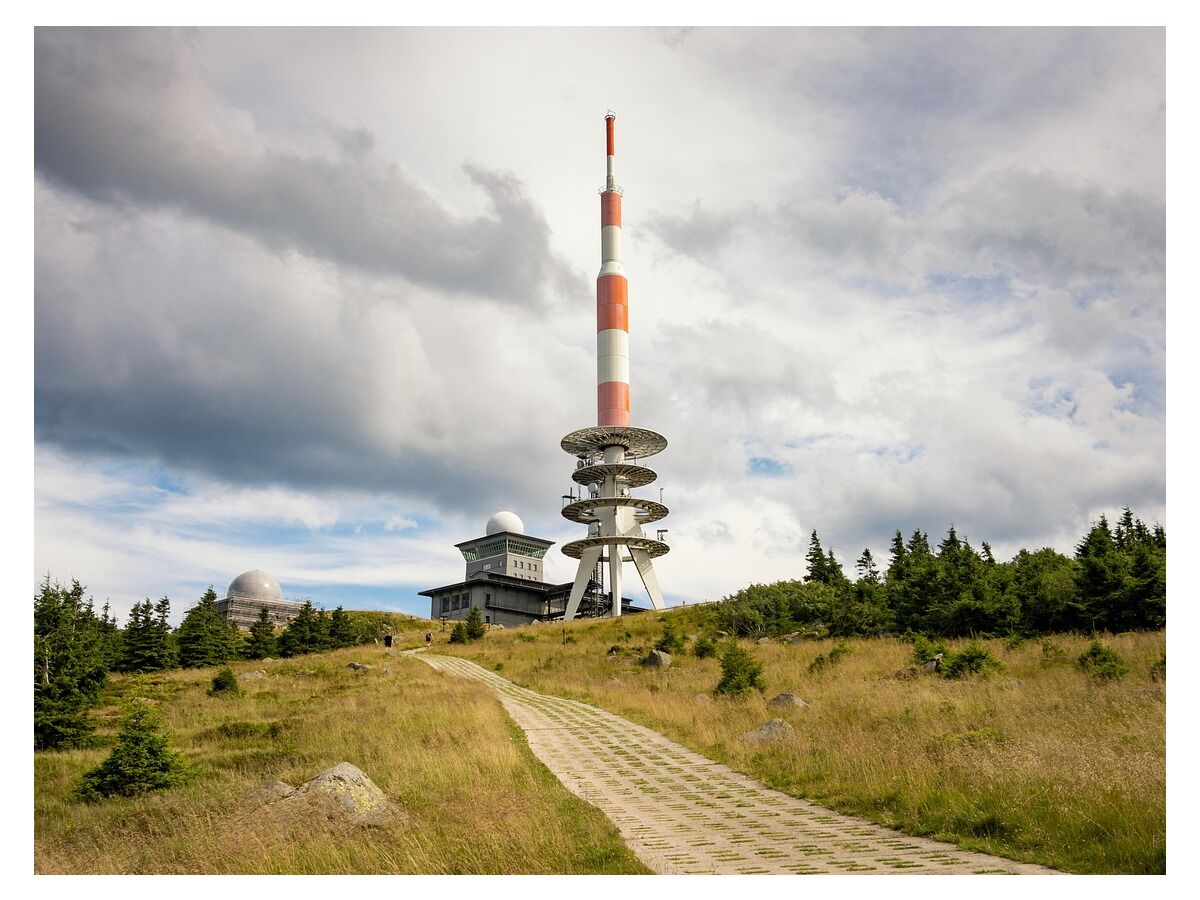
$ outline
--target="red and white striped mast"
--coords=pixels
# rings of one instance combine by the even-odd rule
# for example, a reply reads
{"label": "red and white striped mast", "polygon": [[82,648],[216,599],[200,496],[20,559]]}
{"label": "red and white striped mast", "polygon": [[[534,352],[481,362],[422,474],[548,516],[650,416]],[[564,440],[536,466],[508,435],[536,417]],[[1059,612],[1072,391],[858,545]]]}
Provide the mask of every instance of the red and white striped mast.
{"label": "red and white striped mast", "polygon": [[601,193],[602,264],[597,280],[597,323],[598,385],[597,389],[598,421],[599,426],[628,426],[630,422],[628,284],[621,259],[622,191],[614,182],[615,145],[614,140],[615,114],[610,111],[606,116],[607,168],[606,184]]}
{"label": "red and white striped mast", "polygon": [[623,562],[633,562],[655,609],[665,608],[652,561],[670,550],[664,541],[644,535],[641,526],[662,519],[669,512],[662,503],[633,497],[630,490],[650,484],[658,476],[638,461],[666,449],[667,441],[660,433],[630,426],[628,281],[621,261],[622,189],[615,184],[615,114],[610,110],[605,118],[607,174],[605,186],[601,190],[601,268],[597,278],[597,426],[572,432],[561,441],[563,449],[580,460],[571,478],[586,489],[588,495],[567,505],[562,511],[565,518],[589,526],[588,537],[564,544],[562,553],[580,562],[564,618],[574,618],[598,564],[607,565],[612,601],[608,615],[621,616]]}

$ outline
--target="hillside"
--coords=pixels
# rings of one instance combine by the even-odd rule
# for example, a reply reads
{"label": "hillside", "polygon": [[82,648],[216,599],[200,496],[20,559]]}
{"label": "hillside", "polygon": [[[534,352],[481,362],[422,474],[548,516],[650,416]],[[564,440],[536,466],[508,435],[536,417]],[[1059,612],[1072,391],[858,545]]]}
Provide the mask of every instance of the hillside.
{"label": "hillside", "polygon": [[[284,660],[237,663],[244,693],[230,698],[207,696],[214,670],[178,670],[142,676],[113,675],[100,711],[102,747],[35,754],[35,870],[39,873],[421,873],[608,873],[645,872],[605,817],[563,789],[529,751],[524,739],[484,687],[438,675],[421,663],[371,645]],[[109,752],[123,701],[150,698],[162,713],[173,740],[197,774],[192,783],[138,798],[85,803],[70,797],[83,772],[99,763]],[[357,765],[411,817],[406,823],[366,830],[307,820],[266,827],[247,816],[245,797],[275,778],[297,785],[343,760]],[[412,619],[416,627],[403,634],[411,643],[421,639],[427,623]],[[368,672],[348,670],[351,660],[375,666]],[[255,669],[265,671],[265,678],[246,679]]]}
{"label": "hillside", "polygon": [[[844,640],[849,652],[818,671],[809,670],[819,655],[827,658],[836,641],[742,643],[763,663],[767,692],[741,700],[712,697],[720,673],[718,659],[679,655],[665,672],[642,668],[635,660],[659,638],[667,621],[686,638],[714,631],[716,608],[708,605],[627,617],[492,632],[476,644],[450,646],[438,632],[436,652],[461,655],[535,690],[585,701],[653,728],[684,745],[784,791],[915,834],[952,841],[965,847],[1076,872],[1161,872],[1165,870],[1165,681],[1152,679],[1151,668],[1165,653],[1165,631],[1101,637],[1127,661],[1131,672],[1117,681],[1100,681],[1081,670],[1074,662],[1091,640],[1078,635],[1058,635],[1010,646],[1000,639],[980,642],[1003,664],[1003,672],[954,680],[931,675],[897,678],[912,662],[913,645],[891,637]],[[759,751],[744,744],[739,735],[778,715],[790,720],[799,735],[794,745]],[[809,708],[782,712],[767,706],[767,699],[786,690],[809,702]],[[968,642],[949,641],[952,651]]]}

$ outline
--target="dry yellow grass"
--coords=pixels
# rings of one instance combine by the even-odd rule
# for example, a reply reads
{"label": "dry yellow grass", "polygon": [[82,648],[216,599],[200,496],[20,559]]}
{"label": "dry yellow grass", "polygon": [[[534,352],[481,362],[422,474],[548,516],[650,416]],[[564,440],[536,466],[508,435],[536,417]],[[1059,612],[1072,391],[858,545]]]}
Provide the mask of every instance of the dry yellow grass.
{"label": "dry yellow grass", "polygon": [[[1002,641],[983,642],[1006,665],[1003,674],[952,681],[930,675],[902,681],[892,676],[911,662],[912,645],[893,639],[850,640],[851,653],[825,672],[809,674],[808,665],[835,642],[748,645],[764,665],[767,694],[743,699],[713,698],[720,662],[685,655],[668,671],[643,670],[630,655],[606,656],[609,647],[651,646],[661,632],[663,614],[645,614],[616,621],[580,622],[564,627],[538,626],[489,634],[479,645],[445,645],[439,632],[436,651],[460,654],[535,690],[580,699],[655,728],[683,744],[787,792],[912,833],[953,841],[963,846],[1077,872],[1161,872],[1165,870],[1165,684],[1150,680],[1150,667],[1164,653],[1165,633],[1130,634],[1104,638],[1130,664],[1132,672],[1120,682],[1098,683],[1073,664],[1089,640],[1078,636],[1054,636],[1064,655],[1047,659],[1039,639],[1008,650]],[[742,742],[740,735],[776,716],[790,720],[799,735],[794,745],[763,750]],[[668,612],[682,633],[699,634],[711,609]],[[810,703],[809,709],[778,711],[765,702],[780,691],[793,692]]]}
{"label": "dry yellow grass", "polygon": [[[35,754],[35,870],[40,873],[644,873],[607,818],[569,793],[535,759],[490,692],[481,686],[438,675],[421,663],[371,646],[285,660],[234,665],[239,674],[263,668],[270,678],[244,682],[241,697],[217,698],[206,695],[214,670],[178,671],[149,676],[113,677],[113,704],[102,710],[110,740],[120,711],[114,701],[139,695],[156,699],[174,741],[198,774],[189,785],[142,797],[84,804],[69,797],[81,774],[107,756],[108,748]],[[343,760],[363,769],[409,816],[406,822],[383,828],[347,828],[310,821],[273,824],[251,813],[242,799],[274,777],[298,784]],[[352,659],[372,664],[374,670],[358,674],[345,667]]]}

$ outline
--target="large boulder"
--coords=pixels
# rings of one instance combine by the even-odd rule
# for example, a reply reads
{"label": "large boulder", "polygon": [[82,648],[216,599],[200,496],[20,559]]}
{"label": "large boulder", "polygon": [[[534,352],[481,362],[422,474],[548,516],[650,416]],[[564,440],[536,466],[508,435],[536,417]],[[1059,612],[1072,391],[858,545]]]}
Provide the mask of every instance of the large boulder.
{"label": "large boulder", "polygon": [[642,665],[647,667],[664,669],[670,667],[672,660],[670,654],[657,650],[651,650],[641,661]]}
{"label": "large boulder", "polygon": [[785,692],[777,695],[769,701],[768,705],[777,708],[806,708],[810,705],[805,701],[794,694]]}
{"label": "large boulder", "polygon": [[282,781],[273,781],[259,790],[253,798],[271,813],[300,818],[321,818],[364,826],[385,825],[406,817],[361,770],[347,762],[341,762],[294,789]]}
{"label": "large boulder", "polygon": [[789,723],[776,717],[759,728],[744,734],[742,739],[750,743],[767,744],[774,744],[792,740],[795,736],[795,730]]}

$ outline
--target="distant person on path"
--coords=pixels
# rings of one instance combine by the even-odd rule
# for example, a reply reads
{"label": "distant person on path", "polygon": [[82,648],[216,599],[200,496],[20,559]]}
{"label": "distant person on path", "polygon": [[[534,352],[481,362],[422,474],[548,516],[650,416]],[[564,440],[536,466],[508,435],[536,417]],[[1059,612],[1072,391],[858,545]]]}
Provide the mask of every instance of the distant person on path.
{"label": "distant person on path", "polygon": [[384,642],[385,648],[391,649],[393,643],[393,637],[390,633],[384,636]]}
{"label": "distant person on path", "polygon": [[433,637],[432,632],[427,630],[425,637],[426,647],[430,647]]}

